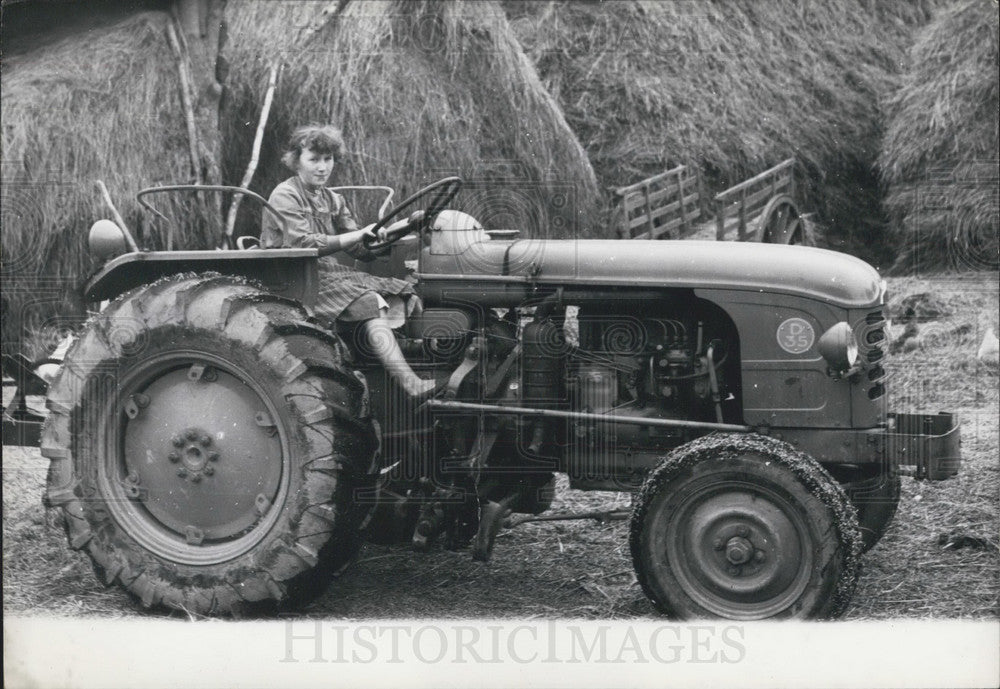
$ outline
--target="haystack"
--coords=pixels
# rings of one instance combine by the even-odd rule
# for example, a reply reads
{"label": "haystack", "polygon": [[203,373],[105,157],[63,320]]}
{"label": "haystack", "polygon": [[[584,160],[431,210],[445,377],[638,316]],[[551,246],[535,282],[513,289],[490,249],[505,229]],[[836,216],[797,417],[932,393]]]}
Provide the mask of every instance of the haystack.
{"label": "haystack", "polygon": [[895,269],[901,272],[951,270],[996,270],[1000,267],[998,233],[1000,210],[997,159],[1000,154],[997,125],[1000,121],[998,19],[995,3],[971,0],[943,9],[920,34],[910,54],[910,66],[899,88],[889,103],[890,118],[879,162],[888,189],[887,200],[901,251]]}
{"label": "haystack", "polygon": [[[458,174],[474,182],[458,203],[490,226],[518,227],[533,236],[571,236],[592,228],[598,191],[588,158],[516,41],[498,3],[336,2],[229,2],[229,78],[223,102],[223,181],[237,185],[246,166],[271,62],[283,68],[253,188],[264,195],[290,173],[279,163],[280,147],[299,124],[335,122],[345,130],[351,152],[334,179],[338,184],[386,184],[397,188],[397,200],[441,176]],[[130,228],[144,247],[166,248],[167,226],[141,212],[133,198],[138,189],[155,184],[193,181],[176,62],[166,38],[167,14],[155,11],[126,15],[127,8],[101,4],[97,18],[87,8],[75,13],[61,30],[26,40],[6,34],[3,76],[3,164],[4,341],[13,344],[58,312],[92,266],[84,251],[87,228],[96,218],[109,216],[93,183],[103,178]],[[192,195],[184,203],[158,199],[156,205],[176,222],[173,247],[210,248],[217,244],[221,225]],[[260,210],[245,202],[237,233],[254,234]],[[373,219],[376,203],[359,208],[362,218]]]}
{"label": "haystack", "polygon": [[[2,236],[4,279],[4,343],[15,343],[47,321],[52,326],[55,314],[68,315],[65,301],[72,299],[80,280],[92,267],[85,248],[88,228],[98,218],[111,217],[94,183],[103,179],[127,224],[145,246],[162,248],[167,230],[164,224],[143,224],[134,196],[141,188],[191,175],[187,140],[178,88],[177,63],[166,39],[166,12],[144,12],[125,16],[120,13],[102,14],[96,25],[38,36],[29,41],[5,40],[2,76],[3,103]],[[196,213],[176,213],[176,217],[188,219],[177,227],[176,244],[208,249],[218,228],[207,228]]]}
{"label": "haystack", "polygon": [[[592,229],[599,193],[587,156],[515,39],[498,2],[369,2],[332,3],[264,1],[229,5],[231,74],[227,174],[235,180],[243,170],[254,131],[268,64],[278,60],[283,66],[254,186],[264,195],[290,173],[279,163],[280,150],[292,130],[300,124],[333,122],[344,130],[349,152],[334,173],[334,184],[381,184],[396,187],[397,200],[439,177],[456,173],[472,183],[456,204],[477,216],[486,226],[511,225],[533,236],[571,236]],[[369,204],[360,214],[370,220],[375,209]]]}
{"label": "haystack", "polygon": [[829,3],[788,0],[736,3],[715,3],[688,1],[652,2],[627,0],[603,3],[507,2],[515,31],[588,152],[602,186],[624,185],[681,163],[699,165],[706,173],[710,188],[717,191],[793,155],[802,163],[807,210],[817,210],[829,243],[871,257],[871,244],[881,236],[879,184],[873,165],[878,154],[883,118],[878,99],[891,88],[914,29],[930,17],[924,2],[877,3],[860,0]]}

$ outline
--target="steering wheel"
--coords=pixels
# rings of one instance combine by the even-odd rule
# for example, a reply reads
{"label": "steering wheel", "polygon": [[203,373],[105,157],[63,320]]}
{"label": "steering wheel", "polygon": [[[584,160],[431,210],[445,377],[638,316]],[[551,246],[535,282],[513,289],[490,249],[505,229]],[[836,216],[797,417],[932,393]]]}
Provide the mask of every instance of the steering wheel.
{"label": "steering wheel", "polygon": [[448,177],[437,181],[419,190],[404,200],[390,212],[379,220],[370,230],[374,233],[387,226],[395,218],[401,215],[409,208],[433,192],[438,191],[426,208],[411,215],[405,223],[393,230],[391,236],[382,241],[363,239],[364,248],[374,252],[382,250],[394,244],[405,236],[430,224],[434,219],[456,196],[462,185],[462,180],[458,177]]}

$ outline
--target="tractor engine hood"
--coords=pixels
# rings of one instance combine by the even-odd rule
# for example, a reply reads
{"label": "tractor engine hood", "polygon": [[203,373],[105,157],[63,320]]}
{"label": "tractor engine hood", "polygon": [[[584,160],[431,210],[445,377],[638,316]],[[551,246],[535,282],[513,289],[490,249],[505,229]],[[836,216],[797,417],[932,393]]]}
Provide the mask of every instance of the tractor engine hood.
{"label": "tractor engine hood", "polygon": [[481,229],[463,228],[463,232],[434,229],[429,246],[423,250],[420,281],[441,287],[456,281],[491,283],[526,282],[541,285],[577,285],[622,287],[720,289],[797,294],[848,308],[866,307],[878,302],[881,295],[881,279],[876,270],[863,261],[841,253],[808,247],[738,242],[620,240],[496,240]]}

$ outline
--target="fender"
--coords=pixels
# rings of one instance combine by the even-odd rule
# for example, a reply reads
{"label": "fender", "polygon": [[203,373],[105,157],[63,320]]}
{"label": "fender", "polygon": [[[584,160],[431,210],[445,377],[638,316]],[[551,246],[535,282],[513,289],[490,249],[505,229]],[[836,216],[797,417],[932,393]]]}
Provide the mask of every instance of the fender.
{"label": "fender", "polygon": [[85,282],[83,293],[86,301],[97,302],[112,299],[133,288],[150,283],[162,277],[179,273],[212,271],[227,275],[241,276],[262,283],[266,289],[277,295],[298,301],[311,311],[314,306],[318,289],[318,250],[310,248],[298,249],[191,251],[166,251],[132,252],[115,258],[104,265]]}

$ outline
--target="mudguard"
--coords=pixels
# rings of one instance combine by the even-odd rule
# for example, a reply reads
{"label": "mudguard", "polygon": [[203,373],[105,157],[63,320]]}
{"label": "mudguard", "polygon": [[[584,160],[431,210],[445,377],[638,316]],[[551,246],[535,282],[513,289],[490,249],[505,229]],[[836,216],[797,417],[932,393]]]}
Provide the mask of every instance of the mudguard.
{"label": "mudguard", "polygon": [[86,301],[97,302],[112,299],[134,287],[153,282],[162,277],[185,272],[214,272],[245,277],[260,282],[269,292],[300,302],[310,311],[315,303],[318,285],[318,251],[314,249],[270,249],[266,250],[246,250],[188,251],[156,251],[128,253],[111,260],[86,281],[84,294]]}

